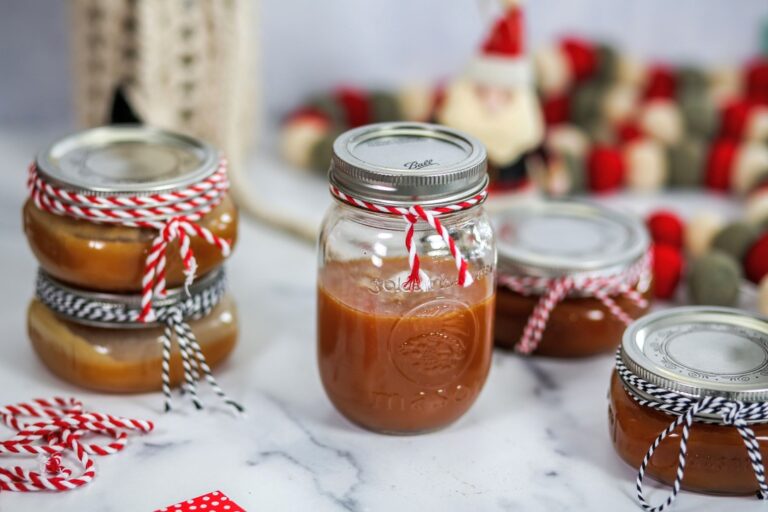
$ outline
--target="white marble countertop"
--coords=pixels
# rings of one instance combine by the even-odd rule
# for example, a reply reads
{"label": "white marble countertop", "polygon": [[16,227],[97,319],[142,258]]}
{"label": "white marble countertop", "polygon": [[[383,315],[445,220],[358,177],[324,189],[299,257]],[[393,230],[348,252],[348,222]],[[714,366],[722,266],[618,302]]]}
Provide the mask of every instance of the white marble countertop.
{"label": "white marble countertop", "polygon": [[[222,490],[248,511],[514,511],[639,510],[634,499],[634,471],[615,456],[607,433],[606,392],[612,365],[611,356],[570,362],[523,358],[496,351],[490,377],[475,406],[459,422],[440,432],[415,437],[392,437],[374,434],[353,426],[336,413],[321,389],[315,359],[315,249],[246,220],[242,224],[241,242],[229,265],[231,286],[241,312],[241,339],[233,358],[216,372],[222,385],[249,410],[244,420],[211,411],[161,414],[162,395],[114,396],[78,390],[49,374],[35,356],[25,336],[25,307],[32,293],[36,265],[21,233],[19,213],[24,194],[25,168],[33,152],[52,134],[0,131],[0,148],[4,168],[0,173],[0,324],[3,329],[3,350],[0,359],[0,404],[55,395],[80,397],[95,410],[155,420],[156,431],[145,437],[133,437],[123,454],[97,458],[97,479],[78,491],[56,494],[0,493],[1,511],[148,511],[215,490]],[[251,179],[270,185],[259,189],[300,194],[304,216],[316,223],[328,201],[322,180],[299,179],[270,158],[259,158],[251,167]],[[675,511],[764,510],[766,505],[752,498],[722,498],[683,493],[676,504]],[[642,210],[653,204],[648,198],[615,198],[610,201]],[[712,200],[670,197],[663,201],[712,207]],[[662,499],[665,490],[652,492],[654,502]]]}

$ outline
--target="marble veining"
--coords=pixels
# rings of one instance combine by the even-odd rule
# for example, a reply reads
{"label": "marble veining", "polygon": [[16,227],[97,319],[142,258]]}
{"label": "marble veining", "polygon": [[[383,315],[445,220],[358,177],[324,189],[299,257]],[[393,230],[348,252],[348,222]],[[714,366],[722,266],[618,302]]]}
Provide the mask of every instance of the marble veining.
{"label": "marble veining", "polygon": [[[21,233],[19,214],[24,196],[25,171],[31,154],[56,131],[0,131],[0,148],[4,168],[0,175],[0,305],[3,351],[0,360],[0,402],[4,404],[52,394],[79,396],[92,409],[155,420],[157,430],[147,437],[135,437],[122,454],[97,458],[98,477],[82,490],[60,494],[0,494],[0,512],[149,511],[214,490],[221,490],[249,511],[376,512],[610,511],[639,510],[634,500],[635,471],[617,458],[608,439],[606,393],[613,360],[611,355],[573,362],[521,358],[510,352],[496,352],[487,385],[468,414],[446,430],[423,436],[391,437],[366,432],[344,420],[325,397],[315,364],[315,248],[291,240],[244,218],[240,242],[229,264],[230,285],[239,305],[242,335],[234,356],[216,372],[223,387],[248,410],[242,419],[220,410],[212,393],[202,387],[202,398],[210,407],[199,413],[177,394],[174,413],[162,415],[162,395],[114,396],[78,390],[50,375],[36,358],[25,336],[25,302],[32,295],[35,264]],[[292,173],[266,152],[251,162],[249,176],[262,190],[302,191],[300,201],[287,202],[282,194],[264,194],[265,200],[317,224],[329,200],[323,180]],[[647,197],[616,196],[607,202],[643,212],[655,204],[694,209],[720,207],[730,212],[736,208],[725,200],[677,195],[650,202]],[[765,510],[765,504],[750,497],[722,498],[682,493],[673,511]],[[653,502],[663,499],[664,488],[652,491]]]}

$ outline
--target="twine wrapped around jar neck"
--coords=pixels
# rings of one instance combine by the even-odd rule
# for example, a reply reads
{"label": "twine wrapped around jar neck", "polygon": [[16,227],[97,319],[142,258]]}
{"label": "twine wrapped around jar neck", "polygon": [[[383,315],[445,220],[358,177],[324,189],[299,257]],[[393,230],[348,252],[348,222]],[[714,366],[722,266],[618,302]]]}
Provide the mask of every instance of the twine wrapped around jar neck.
{"label": "twine wrapped around jar neck", "polygon": [[452,238],[439,219],[442,216],[467,210],[483,203],[487,196],[487,190],[483,189],[477,194],[465,200],[454,204],[444,205],[427,209],[417,204],[407,208],[402,207],[378,204],[356,198],[331,185],[330,190],[332,196],[346,204],[372,212],[398,216],[402,217],[406,222],[405,245],[408,252],[408,257],[410,272],[408,279],[404,285],[405,289],[411,291],[418,290],[423,282],[420,267],[420,260],[413,238],[416,224],[422,220],[431,226],[447,245],[454,260],[458,275],[458,285],[464,287],[468,287],[474,282],[466,260]]}

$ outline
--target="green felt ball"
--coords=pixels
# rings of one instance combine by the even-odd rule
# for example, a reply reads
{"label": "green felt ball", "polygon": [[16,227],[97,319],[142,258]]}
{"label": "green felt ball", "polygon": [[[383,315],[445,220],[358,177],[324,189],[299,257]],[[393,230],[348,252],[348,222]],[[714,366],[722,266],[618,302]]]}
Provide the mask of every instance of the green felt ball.
{"label": "green felt ball", "polygon": [[334,132],[327,134],[314,144],[310,151],[309,164],[311,169],[323,173],[327,172],[330,164],[333,153],[333,144],[340,132]]}
{"label": "green felt ball", "polygon": [[729,255],[720,251],[713,251],[696,259],[691,266],[688,278],[688,293],[690,302],[694,304],[724,306],[733,306],[738,302],[740,284],[742,279],[742,270],[738,262]]}
{"label": "green felt ball", "polygon": [[687,138],[679,143],[668,148],[667,152],[668,166],[668,182],[671,187],[676,187],[687,188],[700,186],[703,180],[705,160],[705,145],[701,140],[693,138]]}
{"label": "green felt ball", "polygon": [[569,191],[572,193],[578,193],[586,191],[586,172],[583,158],[579,156],[568,153],[562,155],[571,186]]}
{"label": "green felt ball", "polygon": [[610,46],[603,44],[599,44],[596,49],[597,53],[597,68],[595,74],[596,79],[604,83],[613,83],[616,79],[618,75],[619,61],[619,57],[617,51]]}
{"label": "green felt ball", "polygon": [[702,93],[708,89],[709,82],[707,74],[705,73],[703,69],[693,66],[683,66],[677,70],[676,79],[677,94],[696,93]]}
{"label": "green felt ball", "polygon": [[759,228],[753,224],[742,221],[738,221],[728,225],[721,230],[714,238],[712,244],[713,248],[729,255],[737,261],[741,261],[748,250],[760,234]]}
{"label": "green felt ball", "polygon": [[679,95],[679,103],[682,115],[684,119],[687,133],[693,137],[704,138],[710,138],[714,133],[718,126],[718,116],[716,108],[713,102],[706,92],[702,92],[694,90],[689,90]]}
{"label": "green felt ball", "polygon": [[606,89],[601,83],[591,80],[576,87],[572,95],[570,103],[570,119],[577,125],[585,129],[597,123],[601,115],[601,106]]}
{"label": "green felt ball", "polygon": [[336,99],[330,95],[317,95],[310,99],[307,105],[307,107],[318,111],[328,117],[332,124],[336,126],[343,126],[345,122],[345,113],[342,105],[340,105]]}
{"label": "green felt ball", "polygon": [[372,92],[369,98],[369,103],[373,122],[382,122],[399,121],[403,119],[399,104],[395,95],[382,91]]}

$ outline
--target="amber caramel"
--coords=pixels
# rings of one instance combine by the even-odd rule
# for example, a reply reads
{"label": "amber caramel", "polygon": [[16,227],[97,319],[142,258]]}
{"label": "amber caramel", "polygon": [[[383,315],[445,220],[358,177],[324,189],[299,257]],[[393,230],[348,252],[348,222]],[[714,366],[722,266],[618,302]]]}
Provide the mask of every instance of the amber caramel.
{"label": "amber caramel", "polygon": [[[690,431],[687,459],[682,487],[690,491],[721,494],[754,494],[759,488],[743,441],[736,428],[732,426],[695,422]],[[610,387],[609,422],[610,434],[615,448],[622,459],[636,469],[655,439],[676,417],[639,404],[629,395],[618,375],[614,372]],[[674,482],[677,467],[681,429],[677,429],[665,439],[655,451],[647,467],[646,474],[668,485]],[[768,440],[768,424],[751,425],[760,445],[763,460],[768,460],[768,451],[765,447]]]}
{"label": "amber caramel", "polygon": [[[41,267],[52,276],[68,284],[86,289],[113,292],[140,292],[146,257],[158,232],[151,229],[102,224],[57,215],[40,210],[29,199],[23,209],[24,229],[30,246]],[[222,202],[197,223],[234,245],[237,237],[238,214],[233,201],[227,195]],[[224,258],[220,250],[199,237],[191,237],[191,246],[198,264],[197,274],[202,275],[221,264]],[[167,255],[167,282],[169,287],[181,286],[184,281],[183,268],[177,244],[169,244]]]}
{"label": "amber caramel", "polygon": [[[570,358],[584,357],[614,351],[619,344],[626,325],[609,311],[600,300],[590,297],[568,297],[554,307],[548,320],[540,342],[534,353],[543,356]],[[519,341],[530,316],[539,301],[540,296],[524,296],[503,286],[498,287],[496,303],[496,321],[495,342],[497,346],[509,349],[513,348]],[[617,296],[612,298],[631,318],[638,318],[647,312],[648,308],[642,308],[625,296]],[[645,286],[644,298],[651,300],[651,286]]]}
{"label": "amber caramel", "polygon": [[[111,392],[145,392],[161,389],[162,326],[141,326],[129,328],[107,328],[84,325],[57,315],[36,299],[30,303],[28,314],[28,330],[30,339],[37,354],[47,367],[56,375],[76,385],[95,390]],[[209,365],[213,367],[225,360],[235,346],[238,331],[235,304],[226,296],[205,318],[189,321]],[[172,385],[177,385],[182,378],[183,372],[178,346],[174,343],[171,360],[170,371]]]}
{"label": "amber caramel", "polygon": [[433,262],[425,257],[423,267],[432,278],[433,289],[423,292],[403,291],[403,280],[409,267],[406,258],[377,260],[377,265],[368,260],[329,263],[320,271],[318,294],[318,355],[321,378],[326,391],[336,408],[351,421],[373,430],[392,433],[414,433],[435,430],[452,422],[464,414],[476,399],[486,380],[491,359],[494,294],[493,275],[475,271],[476,281],[468,289],[455,285],[455,268],[452,261]]}

